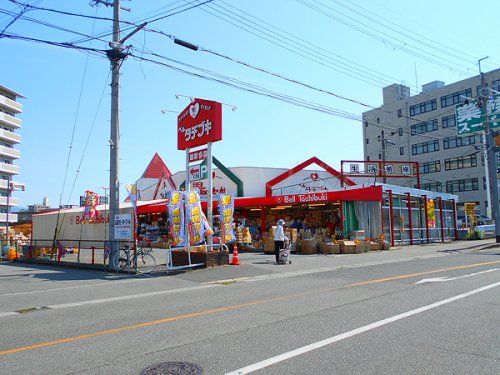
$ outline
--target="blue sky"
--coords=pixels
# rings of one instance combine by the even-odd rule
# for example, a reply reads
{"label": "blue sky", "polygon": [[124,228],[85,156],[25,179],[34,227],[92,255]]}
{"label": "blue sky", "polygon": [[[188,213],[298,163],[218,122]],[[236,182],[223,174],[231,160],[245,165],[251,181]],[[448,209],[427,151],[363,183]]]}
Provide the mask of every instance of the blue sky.
{"label": "blue sky", "polygon": [[[500,1],[483,2],[480,7],[469,1],[317,0],[254,0],[250,1],[216,0],[209,3],[150,24],[149,27],[235,59],[372,106],[381,105],[383,86],[396,82],[414,87],[436,80],[451,83],[477,74],[477,59],[489,55],[483,66],[485,72],[499,67],[497,32],[492,27],[498,23]],[[121,153],[120,180],[123,185],[139,178],[155,152],[160,154],[173,173],[184,168],[185,156],[176,146],[176,113],[160,113],[162,108],[179,112],[188,104],[189,98],[176,99],[175,94],[210,99],[237,106],[237,110],[223,109],[223,141],[214,144],[214,155],[228,166],[292,167],[314,155],[336,168],[342,159],[363,159],[361,122],[299,107],[185,74],[130,57],[123,63],[121,83]],[[53,207],[59,203],[75,120],[74,138],[62,203],[78,203],[78,197],[87,189],[103,193],[101,186],[109,186],[109,146],[110,90],[108,81],[109,63],[106,58],[87,55],[75,50],[5,38],[0,38],[0,83],[25,95],[23,119],[19,181],[27,183],[26,193],[16,193],[22,206],[39,202],[47,195]],[[349,101],[293,84],[203,51],[195,52],[176,45],[168,37],[142,30],[129,41],[133,55],[156,59],[148,51],[277,92],[306,100],[359,117],[367,108]],[[110,31],[110,21],[99,21],[31,9],[25,16],[86,34]],[[138,1],[122,1],[132,12],[122,12],[122,19],[134,22],[163,12],[172,13],[198,1]],[[72,42],[83,37],[20,18],[5,33],[60,42]],[[112,17],[112,8],[90,6],[88,1],[32,1],[37,6],[102,17]],[[5,0],[0,4],[0,10],[18,12],[20,7]],[[78,46],[106,49],[104,41],[95,40]],[[13,17],[0,13],[0,31]],[[84,148],[95,117],[96,120],[84,154]],[[349,66],[339,69],[339,59]],[[161,61],[188,70],[175,62]],[[121,200],[127,196],[122,188]]]}

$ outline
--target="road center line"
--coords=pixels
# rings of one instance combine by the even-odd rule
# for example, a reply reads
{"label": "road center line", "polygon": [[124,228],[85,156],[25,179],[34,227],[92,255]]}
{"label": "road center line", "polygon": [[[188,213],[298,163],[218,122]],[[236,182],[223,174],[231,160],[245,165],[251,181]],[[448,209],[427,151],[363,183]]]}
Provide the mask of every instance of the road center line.
{"label": "road center line", "polygon": [[237,375],[248,374],[306,353],[323,347],[371,330],[412,316],[438,307],[476,294],[493,288],[499,286],[500,281],[459,295],[408,311],[352,330],[296,349],[267,359],[245,367],[236,370],[228,373],[225,375]]}

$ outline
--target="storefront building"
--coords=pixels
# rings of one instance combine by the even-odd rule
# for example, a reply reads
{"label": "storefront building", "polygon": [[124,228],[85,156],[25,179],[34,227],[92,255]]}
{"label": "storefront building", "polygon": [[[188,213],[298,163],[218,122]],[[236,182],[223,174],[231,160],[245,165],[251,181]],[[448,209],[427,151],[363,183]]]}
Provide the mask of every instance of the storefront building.
{"label": "storefront building", "polygon": [[[219,192],[230,193],[235,196],[235,220],[237,227],[247,228],[253,237],[259,237],[268,232],[278,219],[284,219],[289,227],[300,229],[309,230],[313,233],[320,230],[337,239],[350,237],[352,231],[363,230],[367,238],[376,239],[382,237],[393,245],[418,244],[454,240],[456,236],[456,210],[457,196],[448,194],[377,183],[364,186],[362,179],[348,179],[327,164],[314,157],[291,169],[244,167],[227,168],[218,161],[218,168],[214,172],[214,195]],[[144,235],[166,242],[168,229],[165,200],[158,200],[153,203],[140,205],[138,212]],[[185,171],[173,174],[171,179],[180,188],[184,187]],[[191,188],[200,190],[203,200],[204,184],[202,180],[193,182]],[[162,184],[162,195],[168,194],[168,185]],[[314,164],[322,169],[305,169]],[[217,202],[214,196],[214,213],[217,213]]]}

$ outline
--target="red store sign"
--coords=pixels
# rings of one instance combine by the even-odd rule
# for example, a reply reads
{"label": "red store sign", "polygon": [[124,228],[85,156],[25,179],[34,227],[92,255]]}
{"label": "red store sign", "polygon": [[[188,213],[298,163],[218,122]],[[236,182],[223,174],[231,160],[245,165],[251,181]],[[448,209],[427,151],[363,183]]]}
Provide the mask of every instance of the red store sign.
{"label": "red store sign", "polygon": [[222,140],[222,104],[217,102],[196,98],[184,109],[178,117],[178,150],[183,150],[204,145],[210,142],[216,142]]}

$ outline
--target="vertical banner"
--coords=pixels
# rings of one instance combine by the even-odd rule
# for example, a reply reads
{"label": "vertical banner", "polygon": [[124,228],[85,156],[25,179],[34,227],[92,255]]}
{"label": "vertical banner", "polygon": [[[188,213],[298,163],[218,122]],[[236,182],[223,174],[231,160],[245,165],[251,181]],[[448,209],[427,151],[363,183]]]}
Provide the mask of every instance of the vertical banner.
{"label": "vertical banner", "polygon": [[134,218],[134,235],[133,237],[135,241],[137,234],[138,223],[137,206],[137,187],[134,183],[134,185],[130,184],[126,184],[125,186],[129,195],[128,198],[129,198],[132,205],[133,212]]}
{"label": "vertical banner", "polygon": [[190,245],[197,245],[201,244],[204,240],[206,225],[206,220],[204,214],[202,210],[199,193],[195,191],[188,191],[183,194],[185,194],[186,212],[186,219],[189,224],[190,237],[191,241]]}
{"label": "vertical banner", "polygon": [[84,207],[83,222],[87,221],[92,222],[98,219],[98,213],[96,209],[96,207],[99,203],[100,198],[98,194],[94,192],[87,190],[85,191],[84,200]]}
{"label": "vertical banner", "polygon": [[233,227],[234,200],[233,196],[229,194],[219,194],[219,209],[221,228],[221,239],[223,243],[227,243],[236,240],[236,238]]}
{"label": "vertical banner", "polygon": [[428,199],[427,204],[428,225],[429,228],[436,228],[436,219],[435,208],[435,204],[433,199]]}
{"label": "vertical banner", "polygon": [[185,223],[183,201],[183,193],[179,191],[171,191],[167,202],[167,206],[169,225],[169,233],[172,242],[172,246],[177,247],[184,246],[186,245],[185,236]]}

